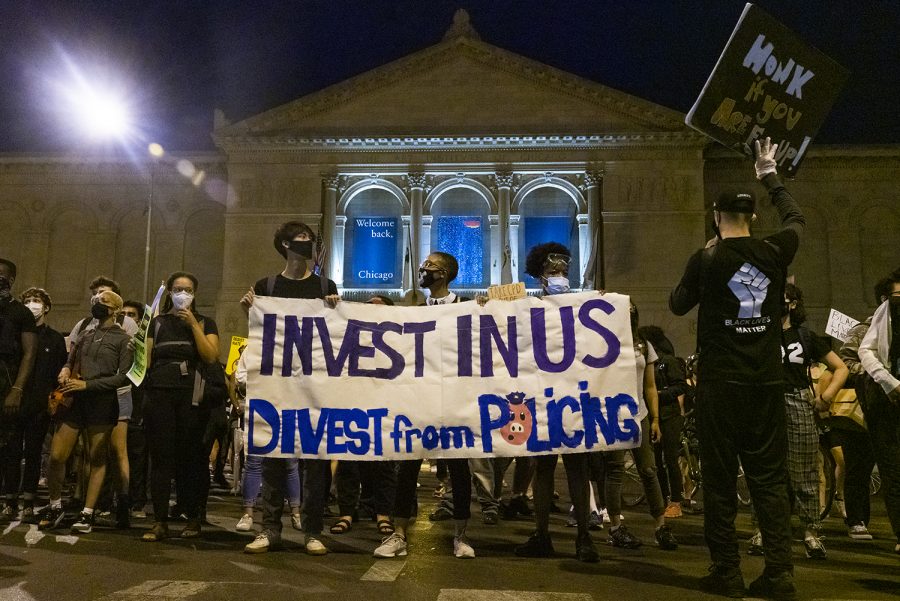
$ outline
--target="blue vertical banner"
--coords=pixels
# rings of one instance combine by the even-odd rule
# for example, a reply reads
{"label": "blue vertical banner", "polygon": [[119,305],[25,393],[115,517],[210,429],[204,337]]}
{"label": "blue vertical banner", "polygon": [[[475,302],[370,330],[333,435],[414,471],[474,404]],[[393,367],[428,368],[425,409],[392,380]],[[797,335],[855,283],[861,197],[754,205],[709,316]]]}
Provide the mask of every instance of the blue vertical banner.
{"label": "blue vertical banner", "polygon": [[448,253],[457,258],[459,265],[459,273],[453,284],[458,287],[472,286],[477,287],[485,285],[484,260],[484,243],[485,225],[481,216],[441,216],[436,219],[437,246],[432,249]]}
{"label": "blue vertical banner", "polygon": [[349,228],[351,236],[350,269],[344,279],[350,287],[366,288],[399,287],[401,283],[402,273],[399,262],[399,251],[401,239],[400,221],[398,217],[358,216],[353,218]]}

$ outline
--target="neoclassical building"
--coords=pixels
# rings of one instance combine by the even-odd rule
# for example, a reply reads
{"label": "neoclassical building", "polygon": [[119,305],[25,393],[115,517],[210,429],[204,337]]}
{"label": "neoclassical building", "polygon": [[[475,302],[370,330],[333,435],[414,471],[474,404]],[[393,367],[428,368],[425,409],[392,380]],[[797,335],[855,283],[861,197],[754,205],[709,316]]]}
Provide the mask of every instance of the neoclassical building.
{"label": "neoclassical building", "polygon": [[[482,40],[460,12],[441,43],[261,114],[232,124],[218,112],[213,134],[219,153],[171,153],[160,160],[137,165],[123,157],[0,156],[0,253],[19,263],[18,291],[31,284],[44,285],[55,299],[50,322],[64,330],[86,312],[87,282],[101,272],[120,280],[127,297],[140,298],[146,277],[152,292],[167,272],[183,268],[200,276],[199,310],[216,316],[223,340],[247,330],[237,299],[258,279],[282,268],[271,242],[276,225],[292,218],[308,222],[322,235],[325,272],[337,282],[345,299],[362,299],[375,292],[409,299],[415,266],[432,250],[449,250],[462,260],[458,288],[472,292],[512,280],[538,286],[523,273],[525,253],[531,245],[551,239],[568,245],[574,257],[570,278],[577,287],[600,287],[633,295],[645,322],[666,327],[681,352],[693,349],[694,319],[671,317],[666,300],[689,255],[709,237],[709,205],[723,189],[747,189],[765,203],[764,189],[753,181],[752,166],[684,125],[682,114],[498,48]],[[796,280],[806,291],[813,326],[821,330],[830,306],[862,319],[875,303],[870,289],[879,276],[900,265],[900,147],[813,147],[791,189],[807,215],[808,231],[793,270]],[[763,234],[776,228],[775,211],[763,209],[757,230]],[[144,267],[148,204],[152,207],[148,271]]]}

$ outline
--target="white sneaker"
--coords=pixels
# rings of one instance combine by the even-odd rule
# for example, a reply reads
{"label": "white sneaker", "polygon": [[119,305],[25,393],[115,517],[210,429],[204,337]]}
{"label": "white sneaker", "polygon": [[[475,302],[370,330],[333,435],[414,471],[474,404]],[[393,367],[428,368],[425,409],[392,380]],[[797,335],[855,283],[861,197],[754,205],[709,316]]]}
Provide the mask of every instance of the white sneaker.
{"label": "white sneaker", "polygon": [[864,524],[860,523],[854,525],[849,528],[848,534],[851,539],[858,540],[872,540],[872,536],[869,532]]}
{"label": "white sneaker", "polygon": [[291,514],[291,524],[293,529],[300,531],[302,530],[302,523],[301,516]]}
{"label": "white sneaker", "polygon": [[599,512],[602,518],[602,523],[606,524],[610,523],[610,519],[606,508],[604,508],[599,510]]}
{"label": "white sneaker", "polygon": [[323,543],[313,536],[305,536],[305,547],[307,554],[317,556],[328,554],[328,550]]}
{"label": "white sneaker", "polygon": [[467,539],[464,535],[454,537],[453,545],[454,547],[454,556],[457,558],[466,559],[475,558],[475,552],[473,548],[469,543]]}
{"label": "white sneaker", "polygon": [[253,525],[253,516],[250,514],[244,514],[239,520],[235,526],[235,530],[241,532],[247,532],[251,530]]}
{"label": "white sneaker", "polygon": [[407,555],[407,543],[405,538],[396,532],[383,539],[381,545],[376,548],[373,553],[374,557],[379,558],[385,558],[402,557]]}
{"label": "white sneaker", "polygon": [[244,547],[244,552],[253,554],[260,553],[264,553],[269,551],[271,544],[268,534],[264,532],[257,535],[255,539]]}
{"label": "white sneaker", "polygon": [[138,519],[146,519],[147,515],[145,511],[143,510],[132,510],[131,513],[131,518]]}

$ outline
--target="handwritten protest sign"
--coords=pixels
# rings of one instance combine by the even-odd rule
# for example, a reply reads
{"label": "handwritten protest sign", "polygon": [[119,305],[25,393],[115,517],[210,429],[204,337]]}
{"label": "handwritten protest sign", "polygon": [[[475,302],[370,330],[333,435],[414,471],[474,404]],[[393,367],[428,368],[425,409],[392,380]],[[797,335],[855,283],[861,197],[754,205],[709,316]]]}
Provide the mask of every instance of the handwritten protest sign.
{"label": "handwritten protest sign", "polygon": [[488,300],[515,300],[527,297],[525,282],[518,282],[516,283],[490,286],[487,291]]}
{"label": "handwritten protest sign", "polygon": [[686,117],[686,124],[739,152],[750,153],[754,139],[768,137],[779,146],[775,159],[781,172],[791,176],[795,175],[808,148],[847,79],[848,71],[814,48],[806,44],[782,24],[756,6],[747,4],[722,54],[696,102]]}
{"label": "handwritten protest sign", "polygon": [[830,312],[825,331],[827,335],[834,337],[842,342],[846,342],[848,333],[850,329],[859,323],[859,321],[832,308]]}
{"label": "handwritten protest sign", "polygon": [[376,460],[427,457],[480,457],[579,452],[635,447],[639,442],[642,411],[638,404],[635,354],[632,346],[628,296],[587,292],[499,303],[460,303],[428,307],[394,307],[342,302],[334,309],[325,308],[322,301],[258,297],[250,312],[249,342],[244,354],[248,372],[247,447],[249,454],[280,457],[300,456]]}
{"label": "handwritten protest sign", "polygon": [[134,349],[132,366],[127,374],[130,381],[136,386],[140,386],[146,374],[147,365],[146,342],[148,332],[151,319],[156,314],[160,301],[165,290],[165,284],[162,284],[158,290],[151,306],[145,305],[143,316],[138,326],[138,330],[134,336],[132,342]]}
{"label": "handwritten protest sign", "polygon": [[247,338],[239,336],[232,336],[228,355],[225,368],[226,375],[230,375],[234,373],[238,362],[243,351],[247,343]]}

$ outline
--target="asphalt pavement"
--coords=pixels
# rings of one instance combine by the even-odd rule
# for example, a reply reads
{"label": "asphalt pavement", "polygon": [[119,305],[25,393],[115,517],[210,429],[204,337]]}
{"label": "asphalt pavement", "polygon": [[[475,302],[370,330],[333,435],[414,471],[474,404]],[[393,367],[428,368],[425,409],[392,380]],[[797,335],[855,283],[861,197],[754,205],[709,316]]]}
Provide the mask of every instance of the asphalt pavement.
{"label": "asphalt pavement", "polygon": [[[207,524],[200,539],[171,538],[159,543],[142,543],[139,536],[150,526],[150,520],[136,520],[129,531],[98,527],[88,535],[74,536],[67,531],[41,532],[35,526],[14,522],[0,528],[0,601],[120,601],[337,600],[374,599],[392,601],[664,601],[720,598],[698,591],[698,578],[706,573],[709,560],[702,536],[702,515],[689,515],[669,521],[681,545],[677,551],[661,551],[653,541],[653,523],[644,504],[624,512],[626,525],[645,542],[636,551],[609,547],[606,529],[593,533],[601,555],[600,563],[586,564],[575,561],[574,529],[565,527],[565,514],[553,514],[551,530],[557,555],[548,559],[516,558],[512,549],[528,537],[533,525],[524,519],[483,526],[476,502],[468,532],[478,557],[465,561],[452,556],[452,522],[429,522],[426,515],[437,504],[431,493],[437,481],[431,473],[422,472],[419,519],[410,532],[408,557],[376,560],[371,553],[381,540],[372,521],[359,521],[344,535],[322,535],[330,553],[322,558],[305,555],[301,533],[294,530],[285,516],[285,549],[258,555],[244,554],[242,548],[255,534],[233,531],[242,509],[239,497],[215,488],[211,491]],[[876,601],[900,598],[900,557],[893,552],[893,539],[880,497],[873,498],[872,542],[851,541],[841,520],[829,517],[824,526],[827,561],[806,560],[800,539],[794,543],[796,581],[802,600]],[[763,559],[744,555],[743,570],[747,583],[762,571]],[[751,533],[749,512],[742,510],[737,525],[744,541]],[[566,500],[563,465],[557,467],[557,488]],[[173,521],[171,528],[176,533],[183,525]],[[254,529],[259,530],[259,511]]]}

